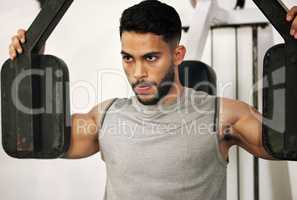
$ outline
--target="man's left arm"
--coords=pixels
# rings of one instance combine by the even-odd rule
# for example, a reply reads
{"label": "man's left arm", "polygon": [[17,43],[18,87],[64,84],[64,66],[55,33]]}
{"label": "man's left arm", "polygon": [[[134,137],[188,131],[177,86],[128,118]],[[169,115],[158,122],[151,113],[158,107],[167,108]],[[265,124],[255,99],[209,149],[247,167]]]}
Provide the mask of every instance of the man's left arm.
{"label": "man's left arm", "polygon": [[262,136],[262,116],[256,109],[249,105],[243,102],[235,100],[225,98],[221,98],[221,102],[222,108],[221,115],[223,128],[222,135],[226,143],[230,143],[231,144],[240,146],[255,156],[260,158],[272,160],[273,158],[265,149],[263,145]]}
{"label": "man's left arm", "polygon": [[[221,102],[220,119],[220,129],[221,147],[223,154],[227,157],[229,148],[234,145],[238,145],[242,147],[252,154],[258,157],[266,159],[274,159],[265,149],[263,145],[262,136],[262,116],[256,109],[249,105],[243,102],[225,98],[220,98]],[[297,40],[297,6],[293,6],[288,12],[286,20],[292,23],[290,33]]]}

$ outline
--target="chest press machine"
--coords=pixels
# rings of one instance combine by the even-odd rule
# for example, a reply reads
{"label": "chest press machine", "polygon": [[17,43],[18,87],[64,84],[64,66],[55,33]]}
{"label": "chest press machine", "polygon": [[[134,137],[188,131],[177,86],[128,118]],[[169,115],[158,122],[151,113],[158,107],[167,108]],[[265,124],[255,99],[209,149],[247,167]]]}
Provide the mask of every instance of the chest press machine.
{"label": "chest press machine", "polygon": [[[7,60],[3,65],[1,72],[1,84],[2,144],[6,153],[14,158],[29,158],[48,159],[60,157],[69,148],[71,132],[69,89],[69,78],[67,66],[62,60],[54,56],[46,55],[38,55],[39,50],[44,46],[45,42],[74,0],[52,0],[47,1],[27,32],[27,42],[23,45],[24,53],[13,61]],[[285,43],[273,47],[267,51],[263,64],[263,112],[263,139],[265,148],[277,159],[284,160],[297,160],[297,124],[294,117],[297,112],[297,91],[295,87],[297,83],[297,42],[289,35],[290,23],[285,21],[287,10],[279,0],[253,0],[260,9],[284,39]],[[202,81],[208,81],[210,86],[215,86],[216,80],[215,74],[212,69],[202,63],[186,61],[180,67],[183,85],[190,87]],[[215,94],[214,87],[201,88],[211,94]],[[184,74],[191,74],[190,78]]]}

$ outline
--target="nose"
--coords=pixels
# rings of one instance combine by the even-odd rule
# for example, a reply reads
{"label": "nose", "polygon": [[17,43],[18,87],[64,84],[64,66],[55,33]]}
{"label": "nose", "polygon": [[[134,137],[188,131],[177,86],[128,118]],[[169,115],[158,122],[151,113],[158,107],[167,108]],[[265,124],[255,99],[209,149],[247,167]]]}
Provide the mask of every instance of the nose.
{"label": "nose", "polygon": [[144,64],[139,63],[137,65],[136,63],[134,70],[134,74],[133,74],[135,79],[138,80],[142,78],[145,78],[147,76],[147,72],[145,66],[142,65]]}

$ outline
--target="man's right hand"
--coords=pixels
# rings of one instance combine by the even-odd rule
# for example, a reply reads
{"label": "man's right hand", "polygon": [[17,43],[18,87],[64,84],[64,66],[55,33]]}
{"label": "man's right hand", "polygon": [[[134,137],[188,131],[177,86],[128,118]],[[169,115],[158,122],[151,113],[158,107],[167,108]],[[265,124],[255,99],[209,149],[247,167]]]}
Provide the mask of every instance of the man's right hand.
{"label": "man's right hand", "polygon": [[9,53],[10,59],[14,60],[18,54],[21,54],[23,52],[22,45],[23,44],[26,42],[26,37],[25,35],[26,31],[24,29],[20,29],[16,32],[18,33],[11,38],[11,42],[9,46]]}

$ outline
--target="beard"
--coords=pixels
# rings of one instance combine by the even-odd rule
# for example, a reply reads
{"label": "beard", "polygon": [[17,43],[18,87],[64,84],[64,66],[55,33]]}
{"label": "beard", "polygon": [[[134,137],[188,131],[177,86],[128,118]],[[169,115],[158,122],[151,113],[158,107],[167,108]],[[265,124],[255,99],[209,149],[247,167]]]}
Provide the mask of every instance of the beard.
{"label": "beard", "polygon": [[[133,91],[134,91],[139,102],[143,104],[144,105],[156,105],[162,98],[168,94],[170,90],[174,83],[175,73],[174,69],[174,65],[171,65],[169,69],[165,75],[162,79],[159,85],[155,82],[150,82],[143,80],[137,81],[137,82],[132,84]],[[149,95],[153,97],[147,99],[143,99],[138,95],[136,94],[135,89],[138,85],[143,85],[146,84],[153,86],[157,89],[157,93],[154,95]]]}

